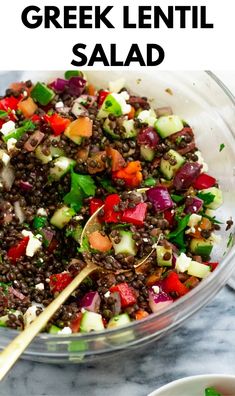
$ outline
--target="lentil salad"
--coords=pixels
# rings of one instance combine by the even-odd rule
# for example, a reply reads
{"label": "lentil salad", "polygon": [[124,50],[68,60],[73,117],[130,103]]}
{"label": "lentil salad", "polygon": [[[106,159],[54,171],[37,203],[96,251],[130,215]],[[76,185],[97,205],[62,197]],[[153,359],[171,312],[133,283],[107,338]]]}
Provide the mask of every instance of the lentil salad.
{"label": "lentil salad", "polygon": [[[209,262],[211,251],[218,237],[213,232],[219,228],[218,222],[211,211],[222,205],[222,193],[215,178],[207,174],[207,167],[196,145],[192,128],[169,108],[152,109],[147,98],[131,95],[120,80],[111,83],[109,89],[97,90],[86,82],[85,77],[67,71],[64,79],[57,79],[50,86],[40,82],[33,86],[31,82],[13,84],[0,101],[1,133],[1,181],[2,195],[1,202],[0,325],[22,329],[61,291],[84,266],[84,260],[89,259],[103,267],[105,271],[87,278],[50,321],[45,330],[51,332],[84,332],[116,327],[143,318],[165,306],[187,293],[214,270],[218,263]],[[87,220],[100,206],[99,217],[100,228],[80,243],[81,232]],[[134,267],[137,262],[149,258],[137,273]],[[145,187],[147,191],[141,194],[134,190]]]}

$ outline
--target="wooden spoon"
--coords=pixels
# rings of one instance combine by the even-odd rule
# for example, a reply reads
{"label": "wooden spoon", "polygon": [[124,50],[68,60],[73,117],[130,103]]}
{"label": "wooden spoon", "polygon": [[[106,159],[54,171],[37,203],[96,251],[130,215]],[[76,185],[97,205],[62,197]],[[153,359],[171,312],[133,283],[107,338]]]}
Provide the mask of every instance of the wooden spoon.
{"label": "wooden spoon", "polygon": [[100,269],[99,267],[90,262],[82,270],[62,292],[46,307],[40,315],[7,346],[0,354],[0,382],[24,351],[38,333],[45,327],[47,323],[54,314],[59,308],[73,292],[82,282],[86,277],[96,270]]}

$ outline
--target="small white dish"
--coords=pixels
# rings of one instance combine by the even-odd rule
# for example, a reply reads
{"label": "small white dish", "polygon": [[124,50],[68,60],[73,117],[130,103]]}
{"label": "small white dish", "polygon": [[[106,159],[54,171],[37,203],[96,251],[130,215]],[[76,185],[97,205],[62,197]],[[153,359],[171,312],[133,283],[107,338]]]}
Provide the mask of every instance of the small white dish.
{"label": "small white dish", "polygon": [[231,375],[204,375],[187,377],[182,379],[177,380],[166,385],[157,390],[154,391],[147,396],[205,396],[205,389],[208,387],[215,387],[217,391],[221,393],[222,396],[235,396],[235,376]]}

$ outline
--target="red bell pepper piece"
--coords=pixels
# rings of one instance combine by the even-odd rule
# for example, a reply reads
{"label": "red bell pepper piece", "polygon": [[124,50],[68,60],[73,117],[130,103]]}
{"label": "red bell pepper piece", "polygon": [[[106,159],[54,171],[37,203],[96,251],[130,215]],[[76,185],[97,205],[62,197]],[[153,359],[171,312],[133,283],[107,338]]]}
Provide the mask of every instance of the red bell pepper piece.
{"label": "red bell pepper piece", "polygon": [[120,296],[121,300],[121,304],[122,308],[124,308],[135,304],[137,301],[136,295],[135,295],[133,290],[128,284],[124,282],[113,286],[110,288],[110,292],[118,292]]}
{"label": "red bell pepper piece", "polygon": [[205,189],[212,187],[216,184],[216,179],[208,174],[203,173],[201,174],[200,174],[194,182],[193,185],[196,189],[200,190]]}
{"label": "red bell pepper piece", "polygon": [[104,204],[102,200],[98,198],[92,198],[90,201],[89,210],[91,216],[93,214]]}
{"label": "red bell pepper piece", "polygon": [[69,119],[61,117],[59,114],[55,113],[51,115],[45,115],[44,118],[49,124],[51,127],[55,135],[57,136],[64,132],[66,128],[71,122]]}
{"label": "red bell pepper piece", "polygon": [[125,209],[122,216],[122,221],[127,223],[131,223],[135,225],[143,225],[146,216],[147,208],[147,204],[145,203],[138,203],[135,208]]}
{"label": "red bell pepper piece", "polygon": [[104,206],[104,221],[108,223],[112,223],[110,222],[116,223],[120,221],[121,219],[121,212],[119,211],[115,211],[115,210],[114,206],[119,205],[119,204],[121,200],[118,194],[111,194],[105,199]]}
{"label": "red bell pepper piece", "polygon": [[40,122],[41,118],[38,114],[34,114],[31,118],[31,121],[35,123],[38,122]]}
{"label": "red bell pepper piece", "polygon": [[170,209],[168,209],[164,211],[164,216],[165,220],[167,220],[169,224],[169,226],[172,226],[174,223],[174,218],[175,214],[174,210]]}
{"label": "red bell pepper piece", "polygon": [[163,288],[165,292],[170,293],[174,292],[181,296],[185,295],[189,290],[179,279],[179,278],[178,274],[174,272],[170,272],[163,282]]}
{"label": "red bell pepper piece", "polygon": [[105,91],[103,90],[99,92],[98,101],[98,107],[101,107],[103,103],[106,98],[110,93],[109,91]]}
{"label": "red bell pepper piece", "polygon": [[217,267],[219,264],[218,262],[204,262],[203,264],[207,265],[211,267],[211,271],[213,272]]}
{"label": "red bell pepper piece", "polygon": [[29,241],[29,237],[27,236],[26,236],[16,245],[10,248],[8,251],[7,255],[10,260],[15,263],[17,260],[25,255],[27,246]]}
{"label": "red bell pepper piece", "polygon": [[50,287],[53,292],[60,292],[67,287],[68,284],[71,283],[72,279],[71,275],[68,273],[61,273],[57,274],[52,274],[50,277]]}
{"label": "red bell pepper piece", "polygon": [[71,328],[72,332],[72,333],[76,333],[79,332],[80,328],[80,326],[82,318],[82,314],[80,311],[75,318],[71,321],[69,327]]}
{"label": "red bell pepper piece", "polygon": [[16,98],[13,96],[7,97],[0,100],[0,109],[3,110],[8,111],[9,109],[12,110],[17,110],[18,106],[18,104],[22,98],[22,95],[17,98]]}

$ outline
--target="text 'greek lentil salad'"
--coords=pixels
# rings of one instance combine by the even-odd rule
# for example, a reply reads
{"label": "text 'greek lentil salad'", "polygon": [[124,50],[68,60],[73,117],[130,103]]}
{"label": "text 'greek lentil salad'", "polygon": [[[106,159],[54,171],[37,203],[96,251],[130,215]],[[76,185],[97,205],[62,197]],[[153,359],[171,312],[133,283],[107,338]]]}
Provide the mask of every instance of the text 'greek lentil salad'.
{"label": "text 'greek lentil salad'", "polygon": [[[223,204],[222,193],[215,178],[207,173],[208,167],[196,145],[193,129],[168,107],[153,109],[148,98],[132,95],[125,87],[125,82],[121,79],[110,83],[108,88],[98,90],[86,80],[85,74],[75,71],[67,71],[63,79],[59,78],[49,84],[38,82],[34,85],[31,81],[13,83],[0,100],[0,225],[0,326],[22,329],[28,326],[35,318],[90,260],[103,268],[87,278],[50,320],[45,330],[50,333],[66,334],[115,328],[146,317],[169,305],[195,287],[219,265],[209,259],[214,245],[220,238],[215,233],[220,227],[213,211]],[[81,238],[83,227],[96,211],[96,229]]]}

